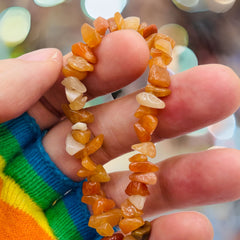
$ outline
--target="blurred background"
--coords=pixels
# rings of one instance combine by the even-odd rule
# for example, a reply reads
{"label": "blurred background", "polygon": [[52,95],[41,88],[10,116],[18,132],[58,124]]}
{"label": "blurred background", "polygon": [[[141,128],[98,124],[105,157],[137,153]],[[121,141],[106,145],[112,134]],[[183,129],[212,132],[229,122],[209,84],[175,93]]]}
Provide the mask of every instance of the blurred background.
{"label": "blurred background", "polygon": [[[82,23],[87,22],[91,24],[93,19],[99,16],[110,18],[117,11],[121,12],[123,17],[138,16],[141,20],[150,24],[156,24],[159,28],[159,32],[165,33],[176,39],[176,46],[173,52],[174,60],[169,67],[175,74],[200,64],[213,63],[219,63],[228,65],[240,76],[240,0],[234,0],[115,0],[8,0],[0,0],[0,59],[16,57],[30,51],[47,47],[54,47],[59,49],[65,54],[70,51],[72,44],[81,40],[80,28]],[[152,161],[158,161],[177,154],[198,151],[220,146],[240,149],[240,109],[234,114],[220,122],[195,132],[169,140],[165,140],[157,144],[158,157]],[[220,204],[195,208],[194,209],[206,214],[212,223],[215,231],[215,240],[240,240],[240,201]],[[88,105],[99,104],[127,94],[146,85],[147,70],[137,81],[116,92],[91,101]],[[127,159],[133,152],[114,160],[106,165],[108,172],[127,169],[128,163]]]}

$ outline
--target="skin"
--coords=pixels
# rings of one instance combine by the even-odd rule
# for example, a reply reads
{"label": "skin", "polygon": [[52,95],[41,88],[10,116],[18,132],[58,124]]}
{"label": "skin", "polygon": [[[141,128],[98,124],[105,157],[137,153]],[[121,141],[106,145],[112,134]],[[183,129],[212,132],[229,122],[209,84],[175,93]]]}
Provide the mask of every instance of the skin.
{"label": "skin", "polygon": [[[0,95],[0,121],[3,122],[18,116],[26,111],[35,118],[41,129],[50,129],[43,141],[43,145],[53,161],[62,172],[75,181],[80,181],[76,174],[81,165],[79,161],[65,153],[65,138],[72,124],[67,120],[59,119],[50,112],[38,101],[43,94],[53,106],[60,111],[62,103],[66,101],[63,87],[60,83],[62,79],[61,68],[66,60],[57,49],[44,49],[24,55],[18,59],[0,60],[0,89],[4,89]],[[240,196],[240,181],[239,177],[240,167],[240,154],[238,150],[225,148],[205,151],[177,156],[166,160],[159,163],[158,181],[156,185],[150,187],[151,194],[146,203],[144,210],[145,216],[149,216],[180,208],[237,200]],[[213,64],[200,66],[172,76],[171,88],[173,93],[164,100],[167,106],[159,115],[159,125],[153,136],[154,141],[178,136],[216,122],[232,114],[238,109],[240,101],[240,81],[236,74],[227,66]],[[93,72],[83,82],[87,86],[89,99],[114,91],[130,83],[140,76],[146,69],[149,57],[149,53],[145,42],[136,32],[124,30],[110,34],[104,38],[101,44],[95,51],[98,61]],[[96,119],[89,127],[95,136],[101,133],[105,135],[103,148],[91,156],[94,161],[102,164],[129,151],[132,144],[139,142],[131,126],[136,120],[133,115],[138,106],[135,99],[136,92],[113,102],[90,108]],[[204,240],[213,239],[213,229],[208,219],[200,213],[187,211],[161,216],[152,222],[153,227],[150,239],[155,240],[191,239]],[[111,174],[111,182],[102,186],[108,197],[114,199],[118,205],[126,198],[124,191],[128,181],[129,172],[116,172]]]}

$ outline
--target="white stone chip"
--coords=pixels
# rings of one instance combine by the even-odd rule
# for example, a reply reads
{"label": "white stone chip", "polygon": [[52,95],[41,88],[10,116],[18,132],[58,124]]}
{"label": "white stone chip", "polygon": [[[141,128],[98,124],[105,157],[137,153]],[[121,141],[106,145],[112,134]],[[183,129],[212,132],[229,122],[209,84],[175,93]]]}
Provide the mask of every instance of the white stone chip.
{"label": "white stone chip", "polygon": [[80,122],[75,123],[77,124],[72,125],[72,130],[77,130],[86,131],[88,128],[86,123]]}
{"label": "white stone chip", "polygon": [[142,210],[144,206],[146,200],[146,196],[136,195],[131,195],[133,196],[129,196],[128,200],[129,198],[129,200],[137,209]]}

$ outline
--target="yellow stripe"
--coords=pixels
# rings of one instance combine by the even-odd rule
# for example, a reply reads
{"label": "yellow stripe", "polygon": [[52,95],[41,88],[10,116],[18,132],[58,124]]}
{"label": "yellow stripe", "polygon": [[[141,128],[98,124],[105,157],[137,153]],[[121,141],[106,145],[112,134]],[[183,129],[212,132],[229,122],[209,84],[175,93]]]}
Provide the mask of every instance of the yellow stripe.
{"label": "yellow stripe", "polygon": [[2,189],[0,189],[0,198],[5,202],[12,206],[21,210],[28,214],[38,223],[40,227],[44,229],[47,234],[54,239],[55,239],[55,237],[41,208],[38,207],[35,202],[33,202],[29,196],[20,188],[18,184],[16,184],[14,180],[3,174],[2,171],[5,165],[5,163],[4,159],[0,156],[0,177],[3,181]]}

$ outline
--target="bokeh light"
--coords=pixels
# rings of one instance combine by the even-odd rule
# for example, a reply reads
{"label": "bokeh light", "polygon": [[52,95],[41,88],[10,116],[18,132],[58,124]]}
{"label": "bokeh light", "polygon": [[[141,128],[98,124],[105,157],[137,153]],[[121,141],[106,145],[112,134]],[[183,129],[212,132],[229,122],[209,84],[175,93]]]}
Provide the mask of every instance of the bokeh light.
{"label": "bokeh light", "polygon": [[174,40],[177,46],[178,45],[187,46],[188,44],[189,38],[187,30],[183,27],[177,24],[172,23],[170,24],[166,24],[162,26],[158,29],[158,32],[165,34],[174,39]]}
{"label": "bokeh light", "polygon": [[172,0],[172,1],[176,6],[177,7],[182,10],[185,11],[190,12],[194,10],[192,9],[194,9],[200,4],[198,3],[202,0]]}
{"label": "bokeh light", "polygon": [[208,127],[209,132],[216,138],[220,140],[222,140],[229,139],[233,137],[236,126],[236,121],[234,115],[232,115],[227,118],[223,120]]}
{"label": "bokeh light", "polygon": [[206,5],[207,5],[209,10],[217,13],[222,13],[227,11],[233,7],[233,6],[236,1],[237,0],[206,0]]}
{"label": "bokeh light", "polygon": [[34,0],[34,3],[39,6],[42,7],[52,7],[60,4],[66,1],[64,0]]}
{"label": "bokeh light", "polygon": [[196,66],[198,65],[198,60],[194,52],[189,48],[185,46],[182,46],[178,45],[174,47],[172,55],[173,57],[173,59],[169,66],[169,67],[173,72],[178,73],[186,70]]}
{"label": "bokeh light", "polygon": [[115,12],[122,12],[125,7],[127,3],[127,0],[85,0],[81,0],[81,6],[83,11],[85,15],[92,19],[95,19],[100,16],[107,19],[113,16]]}
{"label": "bokeh light", "polygon": [[22,7],[10,7],[2,12],[0,17],[0,37],[4,44],[9,47],[13,47],[23,42],[26,38],[30,30],[31,24],[31,16],[28,10]]}

